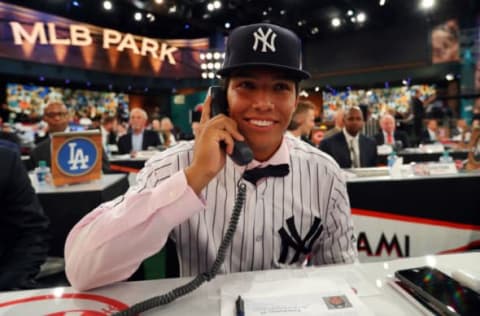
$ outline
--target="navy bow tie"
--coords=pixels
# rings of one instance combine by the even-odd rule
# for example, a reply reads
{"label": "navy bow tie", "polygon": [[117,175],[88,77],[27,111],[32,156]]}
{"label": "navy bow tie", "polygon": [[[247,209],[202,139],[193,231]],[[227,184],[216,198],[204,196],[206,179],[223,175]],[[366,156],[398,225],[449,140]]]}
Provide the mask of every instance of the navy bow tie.
{"label": "navy bow tie", "polygon": [[269,177],[283,177],[289,174],[289,164],[281,164],[279,165],[268,165],[267,167],[261,168],[259,167],[244,171],[243,178],[248,181],[255,185],[258,180],[262,178]]}

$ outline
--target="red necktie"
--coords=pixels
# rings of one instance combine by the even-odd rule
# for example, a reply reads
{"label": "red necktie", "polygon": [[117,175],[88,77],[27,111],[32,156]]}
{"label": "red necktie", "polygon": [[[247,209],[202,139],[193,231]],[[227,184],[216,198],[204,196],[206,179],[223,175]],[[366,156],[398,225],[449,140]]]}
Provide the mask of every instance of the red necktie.
{"label": "red necktie", "polygon": [[388,132],[387,135],[387,144],[393,144],[393,137],[391,132]]}

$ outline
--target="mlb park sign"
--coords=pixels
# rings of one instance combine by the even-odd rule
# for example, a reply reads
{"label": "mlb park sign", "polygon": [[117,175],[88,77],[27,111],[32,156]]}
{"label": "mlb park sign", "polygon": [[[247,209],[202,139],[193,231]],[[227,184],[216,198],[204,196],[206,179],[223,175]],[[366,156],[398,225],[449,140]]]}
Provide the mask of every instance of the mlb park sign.
{"label": "mlb park sign", "polygon": [[52,156],[51,164],[52,168],[52,177],[54,185],[60,185],[90,181],[101,177],[102,152],[101,139],[101,135],[99,131],[87,131],[85,132],[74,132],[56,133],[52,134],[51,150]]}

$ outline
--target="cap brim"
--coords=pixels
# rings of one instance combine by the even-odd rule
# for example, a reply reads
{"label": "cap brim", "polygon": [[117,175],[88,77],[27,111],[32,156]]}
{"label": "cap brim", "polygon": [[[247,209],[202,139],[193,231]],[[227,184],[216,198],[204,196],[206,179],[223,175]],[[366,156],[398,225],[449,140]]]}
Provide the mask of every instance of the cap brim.
{"label": "cap brim", "polygon": [[237,65],[223,68],[217,71],[217,74],[223,77],[225,77],[229,75],[233,72],[240,69],[258,67],[263,67],[270,68],[283,71],[289,76],[295,79],[301,80],[308,79],[311,77],[310,73],[306,71],[300,70],[296,68],[286,66],[282,66],[277,64],[261,63],[244,63],[246,64]]}

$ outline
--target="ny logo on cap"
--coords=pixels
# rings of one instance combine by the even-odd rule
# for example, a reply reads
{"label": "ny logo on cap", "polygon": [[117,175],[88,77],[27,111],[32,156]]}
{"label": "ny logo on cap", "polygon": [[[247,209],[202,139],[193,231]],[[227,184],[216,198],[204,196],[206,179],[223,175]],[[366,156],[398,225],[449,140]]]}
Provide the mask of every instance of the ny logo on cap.
{"label": "ny logo on cap", "polygon": [[253,33],[255,41],[253,46],[253,50],[256,52],[260,41],[263,45],[262,46],[261,52],[267,52],[267,47],[270,51],[274,52],[276,51],[275,46],[275,40],[277,36],[277,34],[273,32],[271,28],[268,28],[266,34],[260,26],[258,30]]}

